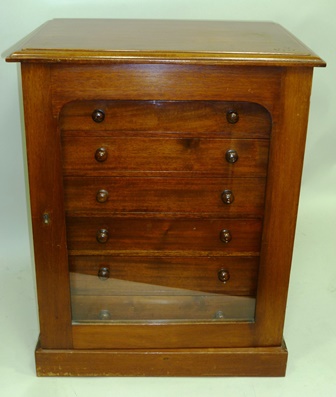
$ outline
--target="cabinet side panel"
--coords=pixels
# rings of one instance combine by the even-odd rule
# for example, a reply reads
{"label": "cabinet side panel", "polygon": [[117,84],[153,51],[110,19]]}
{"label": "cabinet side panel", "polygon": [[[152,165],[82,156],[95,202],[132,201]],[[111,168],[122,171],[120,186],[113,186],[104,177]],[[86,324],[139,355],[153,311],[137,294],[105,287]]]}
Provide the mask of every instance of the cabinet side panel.
{"label": "cabinet side panel", "polygon": [[312,77],[312,69],[307,68],[295,69],[284,69],[283,74],[279,108],[273,115],[273,128],[270,149],[268,180],[266,190],[266,202],[263,234],[262,239],[256,314],[256,324],[258,331],[258,345],[280,345],[282,340],[286,303],[294,240],[302,171],[305,145]]}
{"label": "cabinet side panel", "polygon": [[42,348],[67,348],[72,347],[69,281],[63,200],[63,192],[61,172],[61,159],[60,140],[57,125],[57,120],[52,114],[52,107],[50,81],[50,67],[42,64],[22,64],[22,77],[24,104],[27,151],[33,235],[39,310],[40,326],[40,340]]}

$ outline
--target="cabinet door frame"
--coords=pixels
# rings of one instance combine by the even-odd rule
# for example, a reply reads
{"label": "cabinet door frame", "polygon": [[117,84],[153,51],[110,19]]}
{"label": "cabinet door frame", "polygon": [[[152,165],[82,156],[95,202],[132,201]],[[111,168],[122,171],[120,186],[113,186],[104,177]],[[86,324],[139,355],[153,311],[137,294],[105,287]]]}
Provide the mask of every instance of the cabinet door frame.
{"label": "cabinet door frame", "polygon": [[[145,348],[150,348],[150,338],[155,338],[166,347],[171,347],[179,340],[191,347],[254,347],[282,346],[282,336],[301,179],[311,84],[312,68],[304,67],[283,67],[218,66],[150,64],[62,64],[22,63],[22,77],[31,208],[40,322],[40,348],[45,349],[71,349],[110,348],[108,340],[115,338],[146,338]],[[255,321],[251,323],[144,324],[88,325],[72,325],[63,192],[60,132],[58,126],[59,111],[67,103],[74,100],[91,100],[95,99],[164,100],[218,100],[255,102],[265,107],[271,113],[273,126],[271,135],[265,210],[261,250]]]}

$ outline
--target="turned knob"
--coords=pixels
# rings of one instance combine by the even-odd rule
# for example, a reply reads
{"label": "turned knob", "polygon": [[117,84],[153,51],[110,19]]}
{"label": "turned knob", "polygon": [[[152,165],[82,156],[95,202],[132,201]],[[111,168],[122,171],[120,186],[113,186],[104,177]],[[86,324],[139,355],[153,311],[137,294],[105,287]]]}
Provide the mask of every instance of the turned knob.
{"label": "turned knob", "polygon": [[99,229],[96,235],[97,242],[102,243],[102,244],[107,242],[109,238],[108,230],[104,229]]}
{"label": "turned knob", "polygon": [[232,124],[234,124],[238,122],[239,118],[239,116],[237,112],[233,111],[228,111],[226,115],[227,121]]}
{"label": "turned knob", "polygon": [[230,242],[232,238],[231,232],[229,230],[225,229],[223,229],[220,233],[220,239],[223,243],[227,243],[226,244]]}
{"label": "turned knob", "polygon": [[102,189],[98,191],[96,195],[96,201],[100,203],[105,203],[107,201],[108,197],[108,191],[107,191],[103,189]]}
{"label": "turned knob", "polygon": [[94,122],[99,123],[100,123],[105,120],[105,115],[104,111],[103,111],[99,109],[95,109],[92,114],[92,118]]}
{"label": "turned knob", "polygon": [[112,316],[111,315],[110,311],[108,310],[101,310],[99,313],[99,319],[102,320],[110,320]]}
{"label": "turned knob", "polygon": [[233,149],[230,149],[226,151],[225,157],[227,162],[231,163],[235,163],[238,159],[238,155],[237,151]]}
{"label": "turned knob", "polygon": [[222,193],[221,198],[224,204],[232,204],[234,200],[234,196],[231,190],[224,190]]}
{"label": "turned knob", "polygon": [[101,267],[98,272],[98,278],[103,281],[107,280],[109,278],[110,274],[110,270],[106,267]]}
{"label": "turned knob", "polygon": [[221,282],[225,283],[230,279],[230,275],[228,271],[224,269],[222,269],[218,271],[218,278]]}
{"label": "turned knob", "polygon": [[216,319],[220,319],[218,320],[223,319],[225,318],[224,312],[220,310],[219,310],[215,313],[214,318]]}
{"label": "turned knob", "polygon": [[108,153],[106,149],[104,148],[98,148],[95,153],[95,157],[96,161],[101,162],[107,161],[106,160],[108,156]]}

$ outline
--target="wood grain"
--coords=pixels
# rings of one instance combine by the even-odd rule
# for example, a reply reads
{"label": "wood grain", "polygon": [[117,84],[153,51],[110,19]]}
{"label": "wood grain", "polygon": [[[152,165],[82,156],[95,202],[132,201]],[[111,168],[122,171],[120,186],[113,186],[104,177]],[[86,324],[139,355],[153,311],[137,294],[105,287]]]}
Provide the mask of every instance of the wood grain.
{"label": "wood grain", "polygon": [[[206,137],[214,135],[222,137],[249,138],[268,138],[271,127],[271,116],[265,108],[255,103],[231,101],[164,101],[160,100],[150,101],[115,100],[107,101],[74,101],[67,104],[61,110],[60,127],[66,136],[103,136],[110,135],[122,132],[127,134],[131,131],[142,132],[147,136],[150,132],[163,133],[175,133],[199,134]],[[92,114],[95,109],[103,110],[105,117],[99,124],[93,121]],[[239,114],[238,122],[233,124],[227,121],[227,114],[233,111]]]}
{"label": "wood grain", "polygon": [[312,69],[293,69],[283,71],[283,78],[281,98],[278,115],[274,114],[275,126],[273,130],[270,151],[269,169],[266,196],[265,216],[261,250],[261,256],[259,282],[263,287],[258,289],[256,316],[257,328],[262,330],[258,335],[258,344],[279,344],[282,338],[292,256],[303,163],[308,117],[310,92],[311,92]]}
{"label": "wood grain", "polygon": [[285,376],[288,352],[284,343],[280,346],[264,348],[260,347],[250,348],[184,349],[155,350],[137,349],[123,351],[118,349],[112,350],[44,350],[37,346],[36,350],[37,376],[44,376],[180,376]]}
{"label": "wood grain", "polygon": [[[203,217],[218,217],[229,218],[233,217],[248,218],[259,218],[263,217],[265,183],[265,178],[238,178],[234,179],[220,178],[159,178],[155,177],[147,178],[128,178],[122,177],[106,178],[92,178],[68,177],[64,179],[65,199],[65,207],[68,214],[89,215],[95,212],[108,216],[119,212],[128,213],[138,212],[161,213],[177,213],[187,215],[196,213]],[[230,204],[225,204],[221,197],[225,189],[231,190],[235,200]],[[105,190],[108,195],[107,202],[98,202],[96,197],[99,190]]]}
{"label": "wood grain", "polygon": [[[156,349],[161,348],[165,349],[188,348],[249,347],[256,346],[254,341],[256,328],[254,322],[250,321],[218,321],[211,319],[212,320],[188,321],[139,321],[133,322],[129,321],[119,322],[112,324],[97,324],[91,323],[75,324],[72,326],[74,346],[75,349]],[[250,298],[250,302],[254,304],[253,299]]]}
{"label": "wood grain", "polygon": [[[267,170],[269,140],[242,139],[212,139],[208,137],[201,138],[201,134],[196,134],[191,137],[179,138],[159,138],[146,134],[142,137],[136,136],[110,137],[112,136],[96,137],[93,131],[90,137],[63,137],[62,142],[63,168],[65,175],[78,176],[136,176],[161,175],[191,176],[206,175],[220,177],[265,177]],[[237,151],[239,158],[235,164],[229,164],[225,158],[226,151],[233,149]],[[103,163],[95,160],[95,151],[101,147],[107,150],[107,158]]]}
{"label": "wood grain", "polygon": [[52,66],[52,81],[54,113],[57,117],[64,105],[71,101],[88,100],[98,101],[115,100],[198,101],[252,102],[263,106],[271,113],[278,98],[281,72],[281,68],[269,66],[256,68],[239,66],[231,67],[184,65],[173,65],[161,64],[157,65],[145,64],[77,65],[58,64]]}
{"label": "wood grain", "polygon": [[243,64],[264,65],[270,62],[277,65],[323,66],[324,62],[310,50],[278,24],[267,22],[257,22],[168,20],[87,19],[55,19],[43,25],[22,43],[12,49],[7,61],[62,62],[136,62],[152,62],[171,63],[186,62],[234,64],[238,65]]}
{"label": "wood grain", "polygon": [[[156,293],[164,293],[165,289],[160,287],[176,288],[232,295],[240,295],[255,296],[257,284],[259,257],[147,257],[124,257],[102,256],[69,256],[69,263],[71,287],[72,293],[80,295],[89,294],[95,295],[132,294],[134,286],[129,290],[121,289],[120,281],[130,281],[138,283],[137,293],[145,293],[150,289],[149,284],[154,285]],[[98,275],[99,268],[109,268],[110,275],[108,280],[99,280]],[[230,273],[230,278],[225,284],[218,279],[218,272],[223,269]]]}
{"label": "wood grain", "polygon": [[[22,67],[22,80],[25,116],[25,126],[29,179],[31,211],[38,299],[41,336],[41,346],[45,348],[72,348],[69,279],[65,230],[61,157],[61,149],[57,126],[57,120],[52,117],[50,82],[50,67],[42,64],[37,65],[25,64]],[[49,214],[49,224],[44,223],[43,214]]]}
{"label": "wood grain", "polygon": [[[144,256],[169,254],[173,256],[193,256],[198,255],[233,256],[238,255],[242,256],[259,255],[261,231],[262,223],[258,220],[249,220],[213,219],[209,220],[195,219],[165,219],[151,218],[145,219],[137,218],[131,219],[98,217],[84,218],[67,217],[67,230],[68,248],[71,254],[93,254],[140,255]],[[97,242],[96,235],[100,229],[107,229],[109,234],[109,240],[104,244]],[[229,229],[232,235],[232,239],[227,245],[220,240],[220,233],[222,229]]]}

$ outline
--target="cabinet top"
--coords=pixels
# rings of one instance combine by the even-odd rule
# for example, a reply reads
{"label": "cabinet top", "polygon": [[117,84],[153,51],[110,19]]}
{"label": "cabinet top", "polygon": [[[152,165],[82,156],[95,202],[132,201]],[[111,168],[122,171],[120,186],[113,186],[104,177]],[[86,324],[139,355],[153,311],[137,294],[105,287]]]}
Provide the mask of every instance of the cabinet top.
{"label": "cabinet top", "polygon": [[6,60],[12,62],[21,62],[114,63],[118,62],[129,63],[177,63],[272,66],[325,66],[325,62],[280,25],[269,22],[196,21],[186,20],[136,20],[114,19],[55,19],[45,23],[8,51]]}

